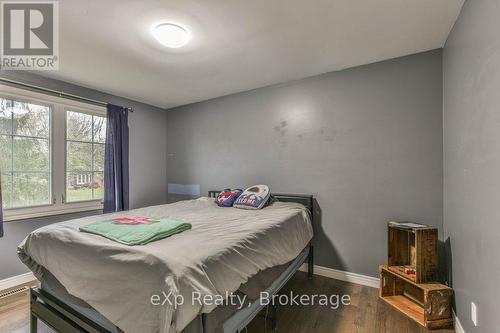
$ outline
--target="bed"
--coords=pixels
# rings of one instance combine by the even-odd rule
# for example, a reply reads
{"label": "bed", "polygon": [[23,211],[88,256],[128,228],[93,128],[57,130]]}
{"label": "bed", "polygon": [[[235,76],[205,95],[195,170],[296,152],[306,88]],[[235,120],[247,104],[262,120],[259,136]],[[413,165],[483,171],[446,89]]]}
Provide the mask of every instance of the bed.
{"label": "bed", "polygon": [[[217,207],[212,200],[219,191],[210,191],[208,197],[111,214],[105,218],[140,215],[152,217],[181,219],[192,224],[191,230],[142,246],[126,246],[99,236],[79,232],[77,227],[103,219],[102,215],[54,224],[34,231],[20,245],[18,251],[20,259],[28,266],[42,283],[42,287],[31,291],[31,330],[36,333],[36,320],[40,319],[59,332],[136,332],[185,333],[239,332],[255,317],[264,306],[257,297],[249,297],[245,306],[237,308],[227,305],[200,303],[195,300],[195,293],[203,298],[231,294],[247,295],[265,290],[271,295],[277,293],[303,263],[308,262],[309,273],[312,277],[313,258],[312,237],[313,196],[307,195],[274,194],[275,202],[263,209],[256,211]],[[151,303],[152,297],[163,293],[175,298],[182,297],[183,304],[164,303],[160,306]]]}

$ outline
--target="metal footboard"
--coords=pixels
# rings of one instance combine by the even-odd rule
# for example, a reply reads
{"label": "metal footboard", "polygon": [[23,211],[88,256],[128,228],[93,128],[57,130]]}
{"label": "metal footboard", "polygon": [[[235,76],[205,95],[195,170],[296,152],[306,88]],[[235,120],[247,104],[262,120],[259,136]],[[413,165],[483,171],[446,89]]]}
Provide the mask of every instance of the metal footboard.
{"label": "metal footboard", "polygon": [[30,296],[30,333],[37,333],[37,322],[39,318],[42,321],[56,332],[69,333],[113,333],[84,315],[76,311],[59,299],[37,287],[31,289]]}

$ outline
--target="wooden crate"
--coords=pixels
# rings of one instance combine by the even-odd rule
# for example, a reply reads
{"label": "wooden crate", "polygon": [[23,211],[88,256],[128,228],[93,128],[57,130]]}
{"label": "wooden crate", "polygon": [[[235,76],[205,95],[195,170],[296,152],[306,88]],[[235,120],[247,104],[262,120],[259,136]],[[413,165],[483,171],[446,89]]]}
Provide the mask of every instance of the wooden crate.
{"label": "wooden crate", "polygon": [[[390,270],[407,278],[417,283],[423,283],[437,280],[438,270],[438,232],[437,228],[427,226],[424,228],[412,228],[400,227],[391,223],[388,224],[388,265]],[[416,274],[408,274],[404,271],[408,268],[412,268]]]}
{"label": "wooden crate", "polygon": [[437,329],[451,326],[453,322],[451,314],[451,301],[453,290],[447,286],[437,283],[432,283],[418,284],[413,281],[390,270],[388,266],[382,265],[380,268],[380,298],[385,302],[415,321],[428,329]]}

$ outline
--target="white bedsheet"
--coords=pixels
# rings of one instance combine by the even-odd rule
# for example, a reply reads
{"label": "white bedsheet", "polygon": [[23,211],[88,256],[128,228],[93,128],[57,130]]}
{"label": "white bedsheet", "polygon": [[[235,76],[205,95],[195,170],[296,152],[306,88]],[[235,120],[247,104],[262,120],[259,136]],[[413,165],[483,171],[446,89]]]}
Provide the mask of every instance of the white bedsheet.
{"label": "white bedsheet", "polygon": [[[189,324],[200,312],[209,313],[215,306],[192,305],[191,297],[193,290],[205,295],[223,295],[237,290],[240,285],[261,270],[291,261],[305,248],[312,238],[313,233],[307,208],[299,204],[277,202],[261,210],[247,210],[232,208],[219,208],[209,197],[166,205],[155,206],[114,214],[94,216],[46,226],[31,233],[20,245],[18,250],[20,258],[39,278],[43,273],[43,267],[51,272],[71,294],[85,301],[125,332],[137,333],[157,332],[166,333],[179,332]],[[138,215],[156,218],[171,218],[183,220],[192,224],[192,229],[165,239],[141,246],[126,246],[99,236],[77,231],[79,226],[113,217]],[[151,296],[164,291],[184,296],[185,304],[175,309],[170,305],[156,306],[151,304]]]}

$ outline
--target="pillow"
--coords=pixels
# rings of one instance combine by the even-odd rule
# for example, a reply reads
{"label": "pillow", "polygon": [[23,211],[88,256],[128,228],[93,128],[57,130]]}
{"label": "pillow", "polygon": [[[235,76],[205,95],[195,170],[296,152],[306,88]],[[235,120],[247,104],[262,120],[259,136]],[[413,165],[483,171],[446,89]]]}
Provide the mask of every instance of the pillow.
{"label": "pillow", "polygon": [[246,189],[236,200],[233,205],[233,207],[245,209],[261,209],[266,203],[269,199],[270,195],[270,191],[268,185],[256,185]]}
{"label": "pillow", "polygon": [[217,196],[215,200],[216,204],[221,207],[229,207],[233,206],[234,201],[241,195],[243,191],[240,189],[233,189],[235,190],[227,189],[222,190]]}

